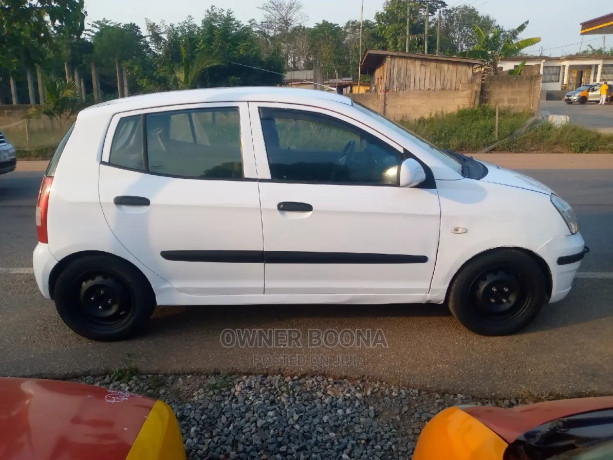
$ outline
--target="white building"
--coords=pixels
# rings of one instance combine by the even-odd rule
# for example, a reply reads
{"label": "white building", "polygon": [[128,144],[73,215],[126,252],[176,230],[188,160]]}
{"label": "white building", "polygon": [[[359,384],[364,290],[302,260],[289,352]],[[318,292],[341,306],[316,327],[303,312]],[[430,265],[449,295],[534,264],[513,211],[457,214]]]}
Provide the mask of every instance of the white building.
{"label": "white building", "polygon": [[542,83],[542,91],[562,91],[574,89],[584,84],[604,81],[613,82],[613,56],[607,55],[596,55],[594,56],[577,56],[555,57],[540,56],[536,57],[518,57],[502,59],[499,64],[504,71],[516,68],[523,60],[528,65],[541,65]]}

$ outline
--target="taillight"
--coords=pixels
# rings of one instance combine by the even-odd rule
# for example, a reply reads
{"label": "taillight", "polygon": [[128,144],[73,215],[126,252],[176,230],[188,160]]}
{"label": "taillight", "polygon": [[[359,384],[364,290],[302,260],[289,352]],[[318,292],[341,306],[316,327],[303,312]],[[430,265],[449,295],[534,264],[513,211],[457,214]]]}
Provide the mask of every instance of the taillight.
{"label": "taillight", "polygon": [[44,176],[39,193],[36,210],[36,221],[38,240],[41,243],[48,244],[48,237],[47,222],[49,198],[53,177]]}

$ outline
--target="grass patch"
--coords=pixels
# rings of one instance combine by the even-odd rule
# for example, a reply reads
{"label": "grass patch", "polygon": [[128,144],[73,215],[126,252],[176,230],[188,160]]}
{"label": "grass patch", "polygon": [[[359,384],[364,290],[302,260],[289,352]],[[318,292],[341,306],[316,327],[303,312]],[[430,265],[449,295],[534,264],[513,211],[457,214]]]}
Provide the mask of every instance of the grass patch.
{"label": "grass patch", "polygon": [[[413,122],[403,121],[403,125],[418,135],[432,143],[441,149],[450,149],[455,151],[474,152],[493,144],[496,142],[495,133],[495,120],[496,112],[495,108],[488,106],[481,106],[476,108],[464,109],[452,114],[439,115],[432,118],[418,120]],[[504,139],[522,127],[532,115],[526,112],[516,113],[505,110],[499,110],[499,139]]]}
{"label": "grass patch", "polygon": [[557,127],[549,123],[544,123],[529,131],[522,136],[515,139],[504,141],[497,147],[499,151],[522,152],[578,153],[601,152],[613,153],[613,135],[607,135],[575,125],[569,124]]}
{"label": "grass patch", "polygon": [[233,386],[234,380],[232,376],[225,374],[220,374],[211,376],[206,383],[205,388],[206,391],[218,392],[227,390]]}
{"label": "grass patch", "polygon": [[57,148],[57,146],[53,147],[45,147],[37,149],[25,150],[16,150],[16,156],[18,160],[50,160],[54,153]]}
{"label": "grass patch", "polygon": [[135,357],[132,353],[127,353],[122,365],[114,370],[113,371],[110,376],[113,381],[117,381],[123,383],[127,383],[134,377],[138,374],[138,369],[135,364]]}

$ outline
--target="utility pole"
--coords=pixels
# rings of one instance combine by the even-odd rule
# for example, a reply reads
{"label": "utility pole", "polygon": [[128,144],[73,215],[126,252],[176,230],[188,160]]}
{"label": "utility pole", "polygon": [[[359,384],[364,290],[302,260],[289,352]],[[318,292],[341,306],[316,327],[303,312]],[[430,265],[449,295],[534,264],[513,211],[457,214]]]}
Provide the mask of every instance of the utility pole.
{"label": "utility pole", "polygon": [[361,64],[362,54],[361,56],[362,50],[362,43],[363,21],[363,12],[364,0],[362,0],[361,5],[360,26],[359,41],[358,64],[358,92],[362,91],[361,90]]}
{"label": "utility pole", "polygon": [[411,1],[407,0],[407,6],[406,27],[406,35],[405,52],[408,53],[409,51],[409,47],[410,27],[410,2]]}
{"label": "utility pole", "polygon": [[429,12],[429,2],[428,0],[426,1],[425,22],[424,45],[425,54],[428,54],[428,32]]}
{"label": "utility pole", "polygon": [[441,10],[439,8],[438,14],[437,33],[436,55],[439,55],[440,35],[441,14]]}
{"label": "utility pole", "polygon": [[606,53],[606,35],[603,35],[603,54]]}

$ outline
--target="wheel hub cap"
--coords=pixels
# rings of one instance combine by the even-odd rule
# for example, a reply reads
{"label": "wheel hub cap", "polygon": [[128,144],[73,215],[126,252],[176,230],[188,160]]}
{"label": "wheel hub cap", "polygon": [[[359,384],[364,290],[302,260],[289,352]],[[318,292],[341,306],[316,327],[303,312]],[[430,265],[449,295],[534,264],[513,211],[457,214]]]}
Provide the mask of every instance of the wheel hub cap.
{"label": "wheel hub cap", "polygon": [[500,314],[509,310],[515,306],[519,295],[519,284],[515,276],[505,271],[494,271],[486,274],[480,278],[476,287],[476,297],[477,303],[481,309],[489,313]]}
{"label": "wheel hub cap", "polygon": [[82,284],[80,292],[80,300],[87,313],[93,317],[100,319],[107,319],[113,317],[124,315],[127,302],[127,296],[126,291],[122,284],[110,277],[97,276],[94,278],[86,281]]}

